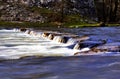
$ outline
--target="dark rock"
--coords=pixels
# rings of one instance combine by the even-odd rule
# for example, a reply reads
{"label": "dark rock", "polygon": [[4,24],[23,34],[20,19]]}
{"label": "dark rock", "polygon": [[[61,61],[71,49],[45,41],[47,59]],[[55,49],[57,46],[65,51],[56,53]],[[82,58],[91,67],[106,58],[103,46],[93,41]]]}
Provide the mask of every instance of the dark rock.
{"label": "dark rock", "polygon": [[1,14],[0,19],[4,21],[24,21],[35,22],[39,22],[43,23],[47,21],[49,21],[50,14],[49,16],[45,16],[48,14],[44,13],[38,13],[34,12],[31,8],[36,7],[39,9],[40,8],[52,11],[52,12],[56,12],[61,13],[62,9],[62,5],[64,4],[63,9],[63,13],[64,15],[75,14],[81,14],[82,18],[83,16],[87,16],[92,19],[94,18],[95,20],[96,16],[95,9],[93,0],[73,0],[75,1],[71,0],[64,0],[64,2],[62,2],[59,0],[0,0],[1,5],[0,6],[0,13],[1,11],[0,16]]}

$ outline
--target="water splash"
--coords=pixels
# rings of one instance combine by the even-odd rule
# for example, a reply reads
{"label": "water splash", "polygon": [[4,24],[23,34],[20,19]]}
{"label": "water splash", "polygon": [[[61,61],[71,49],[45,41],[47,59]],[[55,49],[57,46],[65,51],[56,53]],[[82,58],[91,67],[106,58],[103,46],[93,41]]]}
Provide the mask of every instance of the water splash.
{"label": "water splash", "polygon": [[0,39],[1,43],[0,41],[0,51],[4,53],[0,53],[0,59],[16,59],[26,56],[73,56],[76,51],[66,47],[68,45],[66,44],[65,44],[54,42],[50,40],[47,40],[44,38],[39,37],[41,36],[41,33],[35,34],[37,33],[31,32],[29,33],[31,34],[27,34],[28,32],[27,30],[25,33],[19,32],[19,30],[16,31],[15,29],[13,30],[0,30],[0,37],[1,35]]}
{"label": "water splash", "polygon": [[[65,34],[54,32],[46,32],[40,31],[42,32],[36,32],[32,30],[23,29],[19,29],[7,30],[4,29],[0,30],[0,47],[0,51],[5,53],[1,53],[0,55],[0,59],[18,59],[22,57],[29,56],[71,56],[78,55],[76,56],[83,55],[98,55],[105,54],[105,51],[104,51],[100,49],[92,49],[91,51],[91,47],[93,47],[97,45],[101,45],[101,43],[100,42],[90,41],[86,43],[87,42],[85,40],[89,39],[89,37],[85,36],[81,37],[81,38],[76,35]],[[108,55],[108,52],[106,52],[106,55]],[[102,46],[103,48],[105,47],[103,46]],[[98,48],[100,48],[99,46]],[[113,46],[112,48],[114,48]]]}

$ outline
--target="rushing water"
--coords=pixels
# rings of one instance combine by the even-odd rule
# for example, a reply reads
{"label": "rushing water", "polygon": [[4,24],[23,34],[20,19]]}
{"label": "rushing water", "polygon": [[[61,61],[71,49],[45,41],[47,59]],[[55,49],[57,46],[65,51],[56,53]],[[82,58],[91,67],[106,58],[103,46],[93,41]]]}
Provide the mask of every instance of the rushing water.
{"label": "rushing water", "polygon": [[[1,29],[0,32],[0,53],[0,78],[3,79],[119,79],[120,75],[120,56],[119,54],[115,55],[105,56],[70,56],[77,51],[70,49],[68,47],[67,49],[65,44],[62,44],[51,41],[45,39],[32,36],[29,35],[24,33],[18,32],[13,31],[15,30],[5,30]],[[109,41],[107,41],[108,43],[115,42],[120,42],[120,27],[104,27],[100,28],[95,28],[67,29],[63,28],[58,31],[61,31],[68,32],[80,35],[80,36],[85,35],[91,36],[90,37],[91,39],[89,40],[102,40],[104,39]],[[46,56],[52,56],[50,57],[44,57]],[[61,57],[55,57],[57,56],[63,56]],[[29,57],[24,57],[27,56]]]}

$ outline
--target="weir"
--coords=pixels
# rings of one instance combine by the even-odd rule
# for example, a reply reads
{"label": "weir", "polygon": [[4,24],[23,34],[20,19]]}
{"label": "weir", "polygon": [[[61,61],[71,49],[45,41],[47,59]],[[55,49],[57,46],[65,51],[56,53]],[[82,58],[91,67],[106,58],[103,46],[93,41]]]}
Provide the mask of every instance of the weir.
{"label": "weir", "polygon": [[[24,30],[19,29],[16,29],[12,30],[0,30],[1,37],[0,38],[0,49],[2,53],[0,55],[0,59],[18,59],[22,57],[29,56],[72,56],[77,55],[75,56],[84,55],[103,55],[116,53],[120,53],[120,44],[119,42],[115,43],[106,43],[103,41],[91,41],[90,37],[88,40],[88,37],[90,36],[83,36],[81,37],[77,35],[75,35],[68,33],[63,33],[51,31],[46,31],[40,30],[42,31],[37,31],[33,29],[26,29],[26,31]],[[42,35],[44,34],[48,34],[48,35],[44,37]],[[83,38],[83,37],[85,37],[84,41]],[[54,35],[54,37],[51,36]],[[77,39],[79,38],[80,40]],[[87,37],[87,39],[85,38]],[[81,40],[82,38],[82,42]]]}
{"label": "weir", "polygon": [[[74,55],[85,55],[83,54],[88,55],[101,54],[105,52],[116,51],[120,51],[120,45],[116,46],[117,45],[109,46],[110,47],[106,46],[106,42],[105,40],[103,41],[104,40],[98,41],[89,41],[90,37],[88,36],[84,36],[80,37],[77,35],[70,34],[64,33],[60,33],[48,32],[44,32],[43,30],[42,34],[40,34],[42,38],[44,38],[50,40],[54,42],[61,43],[63,43],[67,45],[67,44],[69,45],[65,47],[75,50],[79,50],[79,52],[75,52]],[[31,31],[32,35],[39,35],[33,31]],[[99,47],[104,47],[102,48]],[[25,33],[27,33],[26,31]]]}
{"label": "weir", "polygon": [[67,42],[67,44],[75,44],[77,41],[75,39],[71,38],[69,38]]}

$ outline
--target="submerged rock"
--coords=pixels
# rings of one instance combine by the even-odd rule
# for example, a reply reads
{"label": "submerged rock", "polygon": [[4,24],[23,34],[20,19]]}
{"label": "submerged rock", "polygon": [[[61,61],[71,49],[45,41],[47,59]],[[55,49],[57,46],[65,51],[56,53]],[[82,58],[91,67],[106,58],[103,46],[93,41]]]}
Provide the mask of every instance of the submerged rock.
{"label": "submerged rock", "polygon": [[108,52],[120,52],[120,43],[118,42],[116,43],[110,43],[101,45],[97,47],[94,47],[87,51],[78,52],[73,55],[93,55],[104,54]]}

